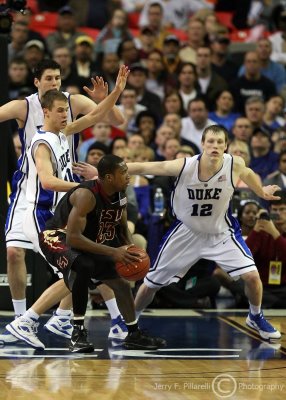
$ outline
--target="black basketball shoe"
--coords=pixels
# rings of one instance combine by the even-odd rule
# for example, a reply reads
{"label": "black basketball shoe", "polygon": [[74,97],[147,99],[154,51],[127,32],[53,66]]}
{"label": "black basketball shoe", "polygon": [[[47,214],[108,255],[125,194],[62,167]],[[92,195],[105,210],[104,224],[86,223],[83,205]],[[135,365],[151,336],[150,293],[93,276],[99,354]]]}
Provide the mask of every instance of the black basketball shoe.
{"label": "black basketball shoe", "polygon": [[161,347],[165,347],[167,342],[163,339],[149,336],[146,332],[144,332],[139,329],[134,332],[129,332],[123,344],[123,348],[124,347],[127,349],[131,349],[135,350],[136,349],[155,350]]}
{"label": "black basketball shoe", "polygon": [[82,330],[80,326],[74,325],[70,343],[69,350],[74,353],[74,352],[81,353],[90,353],[94,351],[94,348],[93,344],[89,343],[87,337],[87,331],[84,327]]}

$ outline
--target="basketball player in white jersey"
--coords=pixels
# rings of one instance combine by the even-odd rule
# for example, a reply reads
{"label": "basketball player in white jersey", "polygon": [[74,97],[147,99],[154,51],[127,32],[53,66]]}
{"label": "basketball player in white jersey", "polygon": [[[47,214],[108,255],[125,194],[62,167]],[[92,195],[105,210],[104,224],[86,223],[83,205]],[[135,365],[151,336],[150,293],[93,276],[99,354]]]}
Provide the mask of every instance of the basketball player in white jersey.
{"label": "basketball player in white jersey", "polygon": [[[41,253],[38,240],[38,234],[45,229],[46,222],[53,216],[55,207],[66,191],[78,185],[78,183],[73,182],[71,157],[67,137],[94,124],[103,118],[105,113],[114,105],[125,86],[129,70],[122,65],[117,79],[115,88],[111,94],[102,101],[96,109],[79,119],[67,124],[67,116],[69,110],[67,96],[58,90],[47,91],[42,97],[41,103],[44,111],[44,126],[33,136],[27,155],[28,167],[26,192],[28,204],[23,223],[23,230],[26,236],[33,244],[37,251]],[[29,344],[38,348],[45,348],[35,334],[39,315],[32,307],[6,327],[16,338],[24,340]],[[64,324],[63,333],[70,334],[68,324]],[[58,301],[53,298],[51,304],[47,304],[46,309]],[[65,287],[62,291],[62,298],[66,296],[67,292]],[[57,275],[58,270],[52,267]],[[62,274],[58,275],[62,279]]]}
{"label": "basketball player in white jersey", "polygon": [[179,280],[198,260],[202,258],[214,261],[234,279],[242,278],[245,283],[245,291],[251,307],[245,324],[258,331],[262,339],[279,339],[282,335],[269,322],[264,319],[261,309],[262,291],[262,284],[251,253],[242,237],[239,225],[236,219],[232,217],[229,205],[237,180],[241,178],[257,195],[265,200],[271,200],[280,199],[273,194],[281,188],[275,185],[262,187],[251,169],[247,168],[242,158],[226,154],[228,134],[224,127],[217,125],[213,125],[205,129],[202,138],[203,153],[190,158],[178,159],[173,161],[138,163],[128,164],[129,174],[177,176],[174,189],[171,196],[173,211],[177,219],[175,226],[170,230],[163,243],[158,256],[139,289],[135,301],[137,316],[151,302],[157,290]]}
{"label": "basketball player in white jersey", "polygon": [[[61,85],[60,66],[54,60],[45,60],[37,66],[34,72],[34,83],[39,91],[23,100],[14,100],[0,107],[0,122],[6,121],[12,119],[16,119],[19,127],[19,134],[22,145],[22,154],[18,162],[18,169],[14,174],[12,191],[6,223],[7,268],[8,278],[15,315],[22,315],[26,310],[26,300],[25,296],[27,275],[25,261],[25,249],[33,249],[33,244],[26,237],[23,232],[22,226],[23,222],[23,213],[26,208],[26,152],[37,129],[43,125],[44,117],[40,102],[42,96],[47,90],[55,89],[59,90]],[[69,103],[69,109],[68,122],[80,115],[85,115],[98,106],[92,100],[82,95],[70,95],[66,93]],[[114,125],[119,125],[123,123],[124,119],[122,115],[115,106],[109,113],[105,119]],[[102,81],[93,80],[94,87],[92,91],[87,89],[89,95],[95,100],[97,95],[106,94],[106,87],[102,85]],[[70,147],[72,158],[74,162],[76,155],[76,147],[78,139],[75,135],[70,142]],[[3,341],[7,343],[15,341],[15,338],[11,335],[4,333],[0,338]],[[114,299],[111,299],[112,304],[109,304],[109,308],[115,313],[119,312]]]}

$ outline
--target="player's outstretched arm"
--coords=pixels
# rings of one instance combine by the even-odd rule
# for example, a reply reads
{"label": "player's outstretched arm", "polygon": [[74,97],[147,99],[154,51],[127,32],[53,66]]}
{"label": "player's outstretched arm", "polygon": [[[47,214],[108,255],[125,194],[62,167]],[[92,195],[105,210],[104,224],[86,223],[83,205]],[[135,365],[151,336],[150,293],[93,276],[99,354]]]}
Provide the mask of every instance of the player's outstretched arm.
{"label": "player's outstretched arm", "polygon": [[13,100],[9,102],[0,107],[0,122],[2,122],[7,121],[12,119],[16,119],[19,125],[20,120],[24,125],[25,118],[26,120],[27,106],[27,102],[24,100]]}
{"label": "player's outstretched arm", "polygon": [[278,200],[281,198],[278,196],[274,196],[274,192],[281,190],[280,186],[274,185],[262,186],[257,177],[255,173],[251,169],[246,167],[243,159],[238,156],[234,156],[234,173],[252,190],[260,197],[266,200]]}
{"label": "player's outstretched arm", "polygon": [[70,135],[78,132],[103,120],[105,116],[112,108],[115,104],[123,90],[124,90],[129,73],[129,69],[125,66],[121,66],[118,74],[115,87],[111,93],[96,107],[95,107],[86,115],[67,125],[63,132],[67,135]]}
{"label": "player's outstretched arm", "polygon": [[184,158],[169,161],[146,162],[142,163],[137,162],[131,163],[127,163],[128,170],[129,174],[134,175],[140,175],[149,174],[159,176],[178,176],[180,173],[184,165]]}

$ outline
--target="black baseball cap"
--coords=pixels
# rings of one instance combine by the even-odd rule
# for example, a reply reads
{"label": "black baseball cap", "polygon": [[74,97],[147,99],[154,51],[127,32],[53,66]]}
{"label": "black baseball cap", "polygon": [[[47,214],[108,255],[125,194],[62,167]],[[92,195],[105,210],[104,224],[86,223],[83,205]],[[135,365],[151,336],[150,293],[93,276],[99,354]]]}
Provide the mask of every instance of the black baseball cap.
{"label": "black baseball cap", "polygon": [[143,72],[147,75],[147,71],[148,72],[146,67],[142,64],[140,62],[136,62],[136,63],[131,64],[129,68],[130,70],[130,72],[140,71]]}

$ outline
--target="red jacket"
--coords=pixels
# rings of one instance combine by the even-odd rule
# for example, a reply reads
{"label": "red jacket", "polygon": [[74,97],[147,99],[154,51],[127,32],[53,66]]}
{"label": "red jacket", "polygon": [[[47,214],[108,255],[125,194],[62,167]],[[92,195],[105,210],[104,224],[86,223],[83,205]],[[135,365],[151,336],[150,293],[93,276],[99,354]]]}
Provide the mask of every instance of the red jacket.
{"label": "red jacket", "polygon": [[[269,267],[270,261],[281,261],[282,265],[281,284],[286,284],[286,233],[282,233],[275,241],[272,236],[265,232],[257,232],[253,230],[249,235],[246,240],[246,244],[247,244],[252,253],[261,278],[262,282],[264,286],[268,285]],[[269,285],[274,287],[279,285]]]}

